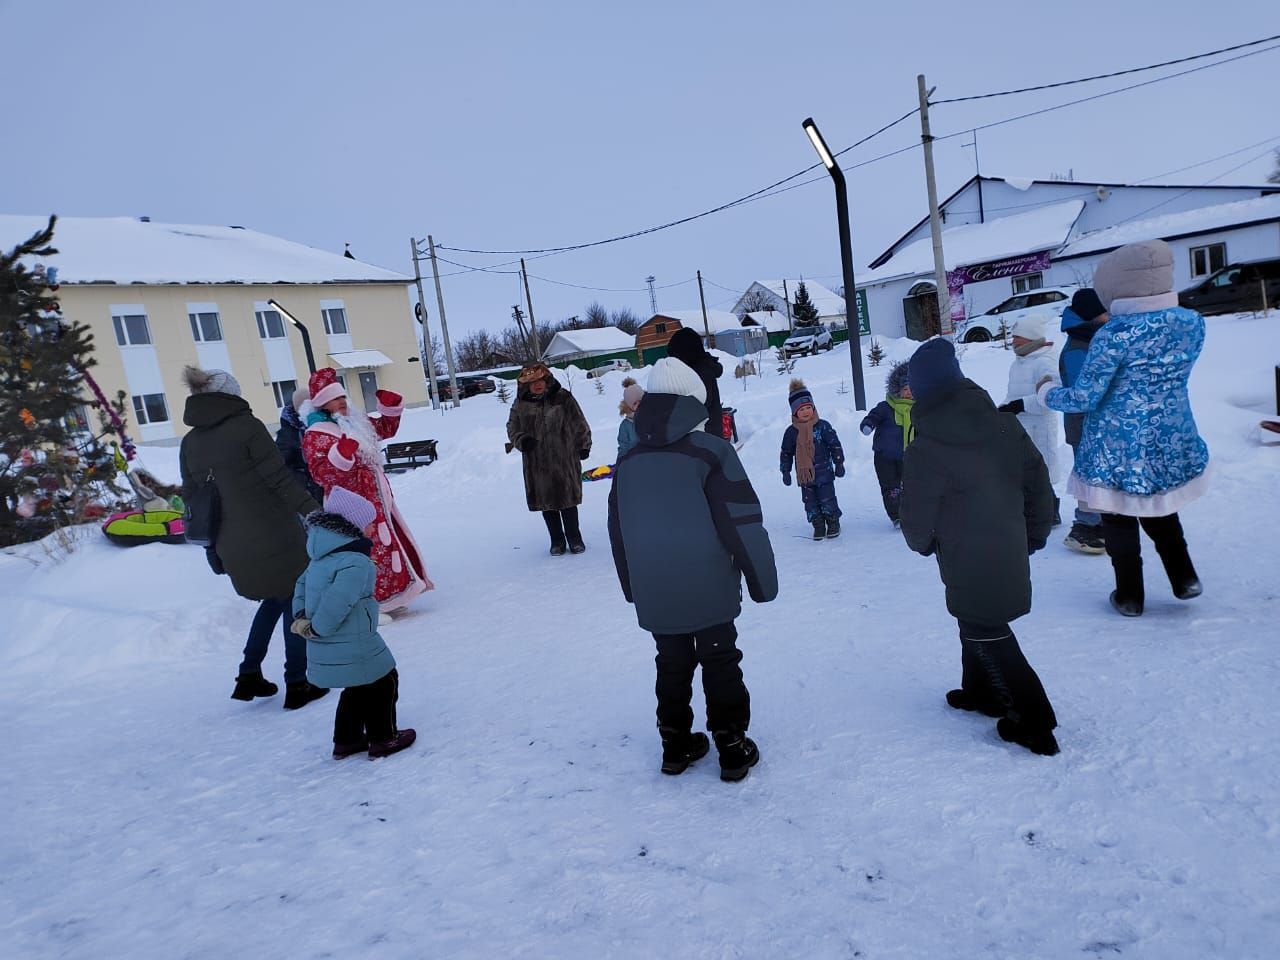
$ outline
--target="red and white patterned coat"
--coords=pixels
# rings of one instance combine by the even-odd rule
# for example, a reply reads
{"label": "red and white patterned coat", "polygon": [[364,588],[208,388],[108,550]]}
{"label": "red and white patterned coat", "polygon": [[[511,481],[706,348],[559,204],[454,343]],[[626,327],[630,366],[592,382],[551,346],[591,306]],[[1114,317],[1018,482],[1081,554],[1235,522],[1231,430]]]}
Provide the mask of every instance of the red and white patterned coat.
{"label": "red and white patterned coat", "polygon": [[[369,463],[361,450],[345,456],[339,442],[343,436],[341,428],[330,419],[310,425],[303,436],[302,448],[309,472],[327,495],[335,487],[342,487],[369,500],[376,508],[376,528],[371,557],[377,569],[374,597],[384,612],[404,607],[418,594],[435,588],[426,573],[421,553],[397,507],[381,463]],[[368,417],[381,440],[389,439],[397,433],[403,408],[402,396],[388,391],[378,391],[378,415]]]}

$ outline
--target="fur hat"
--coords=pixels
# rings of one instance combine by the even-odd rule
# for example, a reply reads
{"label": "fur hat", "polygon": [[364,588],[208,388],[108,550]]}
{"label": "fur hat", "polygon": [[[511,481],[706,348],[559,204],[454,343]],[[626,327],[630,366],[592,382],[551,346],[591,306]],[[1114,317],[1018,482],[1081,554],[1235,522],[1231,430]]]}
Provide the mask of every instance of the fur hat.
{"label": "fur hat", "polygon": [[333,487],[325,499],[325,510],[342,517],[362,532],[376,519],[376,509],[371,502],[358,494],[341,487]]}
{"label": "fur hat", "polygon": [[549,369],[544,363],[538,362],[532,362],[524,365],[518,377],[518,384],[528,384],[538,380],[545,379],[551,377],[552,375]]}
{"label": "fur hat", "polygon": [[1021,317],[1015,322],[1011,330],[1011,335],[1031,341],[1042,341],[1046,339],[1046,326],[1044,317],[1033,314],[1028,314]]}
{"label": "fur hat", "polygon": [[300,412],[304,404],[308,402],[310,398],[309,392],[306,387],[298,387],[291,396],[291,405],[296,412]]}
{"label": "fur hat", "polygon": [[1173,255],[1171,247],[1165,241],[1153,240],[1126,245],[1105,256],[1096,267],[1093,280],[1094,287],[1102,303],[1108,307],[1115,301],[1121,299],[1144,298],[1171,293],[1174,288]]}
{"label": "fur hat", "polygon": [[648,379],[647,391],[651,393],[693,397],[701,403],[706,404],[706,388],[701,379],[688,365],[672,357],[663,357],[655,363]]}
{"label": "fur hat", "polygon": [[909,361],[909,378],[913,396],[918,403],[932,397],[945,394],[954,386],[960,383],[964,378],[958,362],[953,344],[948,339],[937,338],[927,341],[918,348]]}
{"label": "fur hat", "polygon": [[192,394],[219,393],[240,397],[242,393],[240,385],[234,376],[229,372],[217,369],[204,370],[194,366],[186,366],[183,372],[183,378]]}
{"label": "fur hat", "polygon": [[317,370],[311,374],[309,381],[309,396],[313,407],[319,410],[331,401],[348,396],[334,369],[326,367]]}
{"label": "fur hat", "polygon": [[814,406],[814,400],[811,392],[800,378],[793,378],[790,383],[788,403],[793,416],[801,406],[806,405]]}
{"label": "fur hat", "polygon": [[903,389],[909,387],[909,363],[905,361],[893,363],[886,380],[886,394],[896,399],[901,398]]}

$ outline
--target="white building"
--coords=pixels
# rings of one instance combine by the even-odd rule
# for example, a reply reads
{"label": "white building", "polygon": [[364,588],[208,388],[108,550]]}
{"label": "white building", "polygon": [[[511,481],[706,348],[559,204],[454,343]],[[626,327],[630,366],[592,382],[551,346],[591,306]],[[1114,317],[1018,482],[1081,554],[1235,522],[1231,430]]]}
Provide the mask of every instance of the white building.
{"label": "white building", "polygon": [[[944,255],[948,271],[966,280],[959,295],[967,317],[980,314],[1011,296],[1044,286],[1085,285],[1091,280],[1094,263],[1105,253],[1136,238],[1170,240],[1178,254],[1177,282],[1180,289],[1223,263],[1280,255],[1280,221],[1274,187],[1136,185],[975,177],[942,203]],[[936,290],[928,218],[924,218],[857,275],[859,290],[866,293],[873,333],[922,339],[938,331]]]}
{"label": "white building", "polygon": [[544,352],[543,359],[550,362],[563,362],[630,351],[634,351],[635,341],[633,336],[611,326],[560,331],[556,333]]}
{"label": "white building", "polygon": [[737,316],[750,312],[769,312],[770,305],[786,319],[792,310],[788,305],[788,296],[793,305],[800,282],[804,283],[807,292],[818,311],[820,322],[843,326],[845,318],[845,307],[843,298],[821,284],[811,280],[795,279],[773,281],[754,281],[729,311]]}

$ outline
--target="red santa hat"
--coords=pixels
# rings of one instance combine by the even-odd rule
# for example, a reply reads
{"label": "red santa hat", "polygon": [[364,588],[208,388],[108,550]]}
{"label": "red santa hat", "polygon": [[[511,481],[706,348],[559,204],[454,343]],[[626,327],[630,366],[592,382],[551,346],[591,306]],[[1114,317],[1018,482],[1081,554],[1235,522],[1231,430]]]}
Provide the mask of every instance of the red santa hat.
{"label": "red santa hat", "polygon": [[347,392],[338,379],[336,371],[331,368],[322,368],[313,372],[309,380],[309,388],[311,403],[317,410],[333,400],[347,397]]}

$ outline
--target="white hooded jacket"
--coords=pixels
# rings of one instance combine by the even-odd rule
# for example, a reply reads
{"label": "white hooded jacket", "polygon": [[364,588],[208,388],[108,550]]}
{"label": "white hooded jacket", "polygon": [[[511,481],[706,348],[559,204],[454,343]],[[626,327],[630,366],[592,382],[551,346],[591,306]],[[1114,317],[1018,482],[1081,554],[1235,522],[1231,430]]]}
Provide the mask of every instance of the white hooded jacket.
{"label": "white hooded jacket", "polygon": [[1025,356],[1015,356],[1010,368],[1006,403],[1021,398],[1024,404],[1024,412],[1017,415],[1019,420],[1045,461],[1051,479],[1057,480],[1057,452],[1060,444],[1059,427],[1059,415],[1042,404],[1036,393],[1036,384],[1047,377],[1056,383],[1059,379],[1058,365],[1053,353],[1052,345],[1046,345]]}

